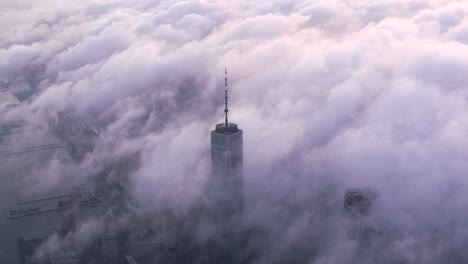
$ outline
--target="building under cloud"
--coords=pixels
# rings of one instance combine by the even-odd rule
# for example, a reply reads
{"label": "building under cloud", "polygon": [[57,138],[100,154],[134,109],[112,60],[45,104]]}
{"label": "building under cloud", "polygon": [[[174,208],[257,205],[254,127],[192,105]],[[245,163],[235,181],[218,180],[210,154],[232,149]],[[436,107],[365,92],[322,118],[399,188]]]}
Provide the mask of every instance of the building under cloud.
{"label": "building under cloud", "polygon": [[[106,182],[119,175],[108,167],[126,157],[133,157],[135,166],[129,172],[126,187],[146,225],[157,230],[161,210],[186,220],[167,226],[180,231],[169,234],[192,234],[188,230],[197,230],[187,241],[206,241],[216,228],[200,216],[199,225],[189,221],[192,211],[212,182],[210,132],[219,121],[223,108],[220,102],[223,84],[219,76],[228,64],[233,89],[229,91],[232,120],[242,128],[244,209],[239,226],[254,236],[238,243],[237,254],[247,263],[288,263],[294,258],[303,262],[326,263],[465,263],[468,257],[465,252],[468,208],[462,203],[467,199],[468,139],[466,72],[468,57],[467,19],[468,9],[466,2],[445,0],[329,1],[255,1],[215,2],[200,0],[177,1],[125,0],[98,2],[45,0],[41,2],[9,0],[0,2],[0,88],[20,98],[21,106],[0,108],[1,147],[3,151],[55,143],[50,137],[63,143],[80,146],[88,140],[74,135],[83,129],[95,143],[76,148],[68,158],[69,147],[2,156],[1,207],[7,210],[15,203],[16,193],[51,189],[64,182],[74,184],[94,175]],[[352,223],[343,209],[343,195],[347,188],[370,186],[379,191],[379,198],[364,219],[367,226],[376,226],[386,234],[366,244],[347,234]],[[19,228],[10,221],[1,223],[2,230],[8,231],[0,241],[0,251],[10,251],[10,242],[19,232],[30,232],[34,225],[26,223]],[[85,220],[70,241],[85,241],[108,221],[100,218]],[[87,124],[91,131],[75,122],[62,132],[69,136],[57,136],[49,131],[65,111]],[[141,223],[110,206],[112,226],[133,226]],[[57,225],[57,214],[48,222],[37,215],[30,218],[46,230]],[[113,190],[111,197],[118,204],[121,192],[110,183],[101,188]],[[241,144],[220,144],[223,148],[232,150]],[[19,137],[2,137],[9,132]]]}

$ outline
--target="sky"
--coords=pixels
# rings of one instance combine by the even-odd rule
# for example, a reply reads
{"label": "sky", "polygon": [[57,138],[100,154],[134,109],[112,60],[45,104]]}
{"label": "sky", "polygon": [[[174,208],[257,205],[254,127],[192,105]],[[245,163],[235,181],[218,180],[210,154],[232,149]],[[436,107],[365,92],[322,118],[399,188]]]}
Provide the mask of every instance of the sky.
{"label": "sky", "polygon": [[[224,69],[228,70],[230,117],[244,132],[244,182],[246,207],[243,222],[245,226],[261,226],[267,235],[258,245],[246,245],[260,250],[253,263],[270,263],[294,246],[306,252],[308,263],[432,263],[461,263],[467,261],[468,209],[464,202],[468,197],[468,86],[468,3],[461,1],[348,0],[320,1],[151,1],[3,0],[0,4],[0,86],[17,94],[30,94],[21,107],[13,109],[0,108],[5,120],[23,117],[32,112],[35,121],[68,110],[101,128],[96,147],[80,164],[56,161],[44,165],[47,185],[54,186],[62,181],[56,172],[68,168],[84,179],[107,163],[129,156],[138,156],[139,165],[129,177],[129,190],[151,211],[167,208],[186,213],[209,184],[210,162],[210,130],[223,119]],[[378,201],[366,220],[385,234],[363,252],[362,243],[347,234],[351,225],[342,212],[344,190],[353,187],[371,187],[379,192]],[[283,217],[274,217],[278,203],[289,209]]]}

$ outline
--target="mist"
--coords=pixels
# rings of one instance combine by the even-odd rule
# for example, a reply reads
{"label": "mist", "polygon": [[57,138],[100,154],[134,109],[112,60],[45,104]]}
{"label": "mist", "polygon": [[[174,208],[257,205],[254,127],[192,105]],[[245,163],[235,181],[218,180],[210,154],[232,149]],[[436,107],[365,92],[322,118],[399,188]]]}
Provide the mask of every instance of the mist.
{"label": "mist", "polygon": [[[170,210],[181,217],[187,217],[206,192],[211,168],[209,133],[223,118],[224,70],[227,66],[231,121],[239,125],[244,134],[244,211],[235,230],[253,233],[243,247],[238,249],[236,258],[248,263],[293,263],[294,256],[300,256],[296,263],[460,263],[468,261],[465,249],[468,242],[468,182],[466,175],[468,168],[468,74],[468,4],[462,1],[352,1],[239,1],[231,2],[197,1],[33,1],[8,1],[0,3],[0,89],[13,92],[23,102],[16,108],[0,108],[3,120],[26,119],[39,127],[66,110],[101,129],[94,148],[77,163],[61,155],[47,162],[33,161],[43,173],[23,176],[37,191],[59,187],[64,182],[90,179],[109,164],[129,156],[137,160],[128,177],[128,191],[141,203],[147,223],[161,210]],[[350,234],[355,223],[343,211],[343,196],[346,188],[372,187],[380,194],[365,222],[382,233],[363,241]],[[99,218],[88,219],[68,240],[78,245],[104,222]],[[202,220],[194,226],[197,242],[212,230],[211,223]],[[104,221],[113,226],[131,225],[131,215]],[[34,128],[35,136],[21,136],[33,140],[48,131]],[[41,250],[46,250],[58,242],[52,237]]]}

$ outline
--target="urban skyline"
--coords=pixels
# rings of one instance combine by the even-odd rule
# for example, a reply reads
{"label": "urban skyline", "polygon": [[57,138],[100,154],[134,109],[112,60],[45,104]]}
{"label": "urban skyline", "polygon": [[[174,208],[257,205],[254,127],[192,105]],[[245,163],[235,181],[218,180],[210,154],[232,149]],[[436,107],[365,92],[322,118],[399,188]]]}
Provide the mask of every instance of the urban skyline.
{"label": "urban skyline", "polygon": [[0,220],[0,264],[25,262],[114,263],[319,263],[466,263],[468,207],[464,205],[468,188],[468,117],[466,62],[468,58],[467,22],[468,6],[464,1],[449,0],[321,1],[255,1],[216,2],[207,0],[157,1],[8,0],[0,2],[0,210],[4,215]]}

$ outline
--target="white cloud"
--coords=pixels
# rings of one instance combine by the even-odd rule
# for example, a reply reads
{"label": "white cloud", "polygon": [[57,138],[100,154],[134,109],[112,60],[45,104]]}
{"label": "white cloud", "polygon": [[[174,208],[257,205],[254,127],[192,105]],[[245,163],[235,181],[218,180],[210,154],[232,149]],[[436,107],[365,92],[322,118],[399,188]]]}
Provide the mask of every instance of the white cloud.
{"label": "white cloud", "polygon": [[[341,201],[344,187],[370,185],[381,191],[376,219],[393,234],[383,242],[391,249],[382,253],[378,247],[371,248],[363,263],[378,262],[387,256],[407,262],[442,258],[452,250],[459,250],[465,239],[451,237],[458,232],[466,232],[463,222],[467,213],[460,201],[466,201],[468,158],[466,69],[468,60],[466,3],[462,1],[284,1],[236,2],[188,1],[134,2],[122,0],[90,3],[70,2],[68,6],[51,0],[45,3],[23,2],[16,4],[14,9],[0,5],[0,24],[13,22],[0,37],[0,79],[10,80],[22,75],[23,69],[32,65],[43,65],[46,69],[38,75],[37,93],[30,99],[33,109],[62,110],[71,106],[83,115],[92,115],[106,126],[95,153],[97,159],[113,154],[141,150],[141,166],[133,176],[135,186],[143,198],[168,205],[184,207],[198,195],[206,181],[209,146],[209,131],[222,116],[223,69],[228,66],[232,120],[245,130],[246,194],[251,204],[247,221],[259,224],[265,221],[266,229],[280,239],[265,244],[265,251],[280,248],[284,237],[292,244],[303,239],[300,235],[310,221],[315,223],[318,213],[292,214],[286,230],[269,219],[271,200],[316,201],[328,187],[330,198]],[[333,213],[330,222],[317,224],[319,235],[327,244],[316,258],[319,263],[335,263],[357,258],[355,245],[342,234],[342,224]],[[427,237],[438,228],[443,245],[440,250],[432,252]],[[261,256],[259,262],[271,263],[269,253]]]}

